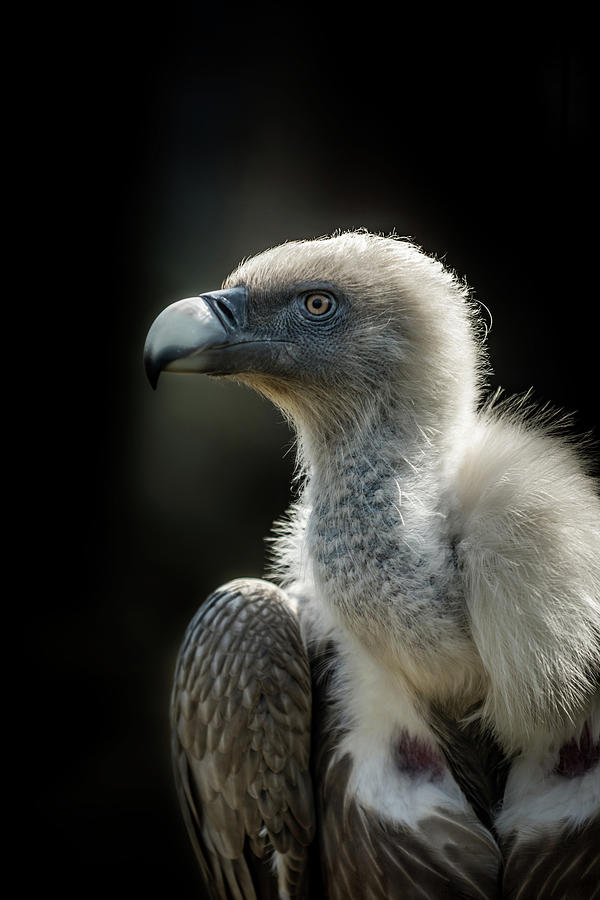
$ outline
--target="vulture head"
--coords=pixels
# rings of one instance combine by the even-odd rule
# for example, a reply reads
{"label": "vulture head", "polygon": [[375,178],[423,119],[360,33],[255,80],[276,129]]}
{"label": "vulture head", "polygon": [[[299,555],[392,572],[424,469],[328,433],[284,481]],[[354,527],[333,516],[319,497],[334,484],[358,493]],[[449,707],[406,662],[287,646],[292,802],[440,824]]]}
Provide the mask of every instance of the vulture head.
{"label": "vulture head", "polygon": [[161,370],[234,377],[265,394],[291,418],[308,440],[328,440],[348,434],[348,423],[360,423],[363,433],[391,418],[402,431],[422,433],[435,447],[473,414],[476,405],[482,357],[476,316],[464,286],[436,260],[425,255],[409,242],[358,232],[317,240],[286,243],[243,262],[224,282],[223,289],[173,303],[157,318],[146,342],[146,369],[154,385]]}

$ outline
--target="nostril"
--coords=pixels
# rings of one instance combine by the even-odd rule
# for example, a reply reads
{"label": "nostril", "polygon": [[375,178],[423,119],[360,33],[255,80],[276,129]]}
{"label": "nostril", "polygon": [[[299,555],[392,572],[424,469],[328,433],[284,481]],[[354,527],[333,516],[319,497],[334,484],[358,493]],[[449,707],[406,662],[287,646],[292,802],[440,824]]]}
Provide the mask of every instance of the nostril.
{"label": "nostril", "polygon": [[232,328],[236,328],[238,324],[232,311],[225,301],[219,298],[214,298],[213,302],[224,324]]}

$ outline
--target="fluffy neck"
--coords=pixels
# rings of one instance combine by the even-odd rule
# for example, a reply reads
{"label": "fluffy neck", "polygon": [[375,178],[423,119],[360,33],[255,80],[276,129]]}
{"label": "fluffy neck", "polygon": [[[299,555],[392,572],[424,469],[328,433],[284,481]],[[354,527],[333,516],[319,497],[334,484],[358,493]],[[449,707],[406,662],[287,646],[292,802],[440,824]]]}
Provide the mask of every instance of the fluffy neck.
{"label": "fluffy neck", "polygon": [[450,685],[463,688],[467,680],[473,681],[474,655],[468,635],[460,578],[456,568],[452,532],[452,493],[448,457],[423,429],[408,430],[406,421],[390,416],[378,418],[377,427],[348,429],[336,439],[325,440],[307,430],[299,436],[307,474],[305,500],[310,511],[305,538],[318,600],[334,620],[413,684],[437,696]]}

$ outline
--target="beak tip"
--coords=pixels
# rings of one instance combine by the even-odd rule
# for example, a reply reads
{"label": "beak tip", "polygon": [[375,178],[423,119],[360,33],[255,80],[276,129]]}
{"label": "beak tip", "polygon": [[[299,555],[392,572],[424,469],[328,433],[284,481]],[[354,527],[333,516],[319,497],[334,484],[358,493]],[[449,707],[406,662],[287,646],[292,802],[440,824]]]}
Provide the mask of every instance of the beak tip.
{"label": "beak tip", "polygon": [[145,371],[148,380],[154,392],[157,388],[157,387],[161,371],[161,367],[156,365],[154,360],[150,355],[146,354],[144,360]]}

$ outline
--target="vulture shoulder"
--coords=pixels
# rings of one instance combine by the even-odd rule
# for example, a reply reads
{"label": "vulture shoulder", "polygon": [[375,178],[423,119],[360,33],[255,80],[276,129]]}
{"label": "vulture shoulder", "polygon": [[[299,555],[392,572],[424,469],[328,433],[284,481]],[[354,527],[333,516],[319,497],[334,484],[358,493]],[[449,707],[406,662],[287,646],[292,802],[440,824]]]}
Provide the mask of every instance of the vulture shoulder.
{"label": "vulture shoulder", "polygon": [[309,766],[311,723],[311,694],[309,666],[296,621],[281,590],[265,581],[246,579],[229,582],[211,595],[200,608],[188,627],[178,658],[171,705],[172,727],[172,752],[177,789],[185,823],[205,881],[215,898],[306,898],[308,851],[316,826]]}

